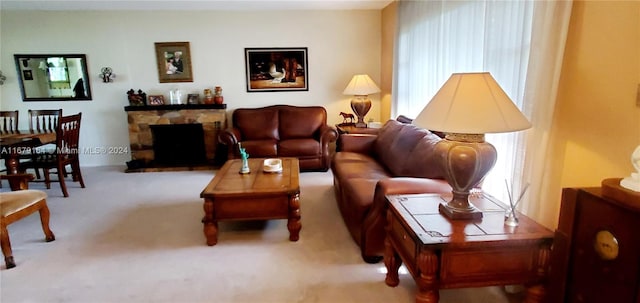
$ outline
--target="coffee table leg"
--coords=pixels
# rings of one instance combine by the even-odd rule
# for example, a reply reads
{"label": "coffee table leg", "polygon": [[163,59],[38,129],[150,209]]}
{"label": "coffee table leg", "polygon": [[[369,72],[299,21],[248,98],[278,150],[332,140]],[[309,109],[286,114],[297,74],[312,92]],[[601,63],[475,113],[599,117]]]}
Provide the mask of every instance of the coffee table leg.
{"label": "coffee table leg", "polygon": [[289,196],[289,211],[287,227],[290,233],[289,241],[299,241],[299,233],[301,229],[301,225],[300,218],[301,218],[300,211],[299,192]]}
{"label": "coffee table leg", "polygon": [[218,225],[216,220],[214,220],[214,205],[213,200],[209,199],[205,199],[203,209],[204,207],[205,215],[203,219],[204,227],[204,232],[206,239],[207,245],[212,246],[217,244]]}

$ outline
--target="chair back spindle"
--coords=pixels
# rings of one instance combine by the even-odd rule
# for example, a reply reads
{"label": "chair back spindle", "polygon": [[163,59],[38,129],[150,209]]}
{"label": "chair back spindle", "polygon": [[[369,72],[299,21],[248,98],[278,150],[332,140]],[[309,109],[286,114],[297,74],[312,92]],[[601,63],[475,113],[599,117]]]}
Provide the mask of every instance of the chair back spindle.
{"label": "chair back spindle", "polygon": [[62,115],[62,109],[55,110],[28,110],[29,118],[29,128],[31,131],[46,132],[54,132],[59,124],[59,120]]}
{"label": "chair back spindle", "polygon": [[0,132],[4,134],[13,133],[15,133],[18,129],[18,121],[19,111],[15,110],[16,111],[0,111],[0,122],[1,120],[0,128]]}

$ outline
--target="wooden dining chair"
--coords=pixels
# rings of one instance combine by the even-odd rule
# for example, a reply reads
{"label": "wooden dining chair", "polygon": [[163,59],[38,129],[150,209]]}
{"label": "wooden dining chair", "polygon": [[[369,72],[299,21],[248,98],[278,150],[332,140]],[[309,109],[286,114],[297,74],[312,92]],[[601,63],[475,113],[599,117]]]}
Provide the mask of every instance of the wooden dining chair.
{"label": "wooden dining chair", "polygon": [[[13,111],[0,111],[0,134],[8,134],[17,132],[18,128],[18,124],[19,110]],[[6,172],[6,166],[2,164],[2,169],[0,169],[0,172]],[[0,188],[2,188],[2,183],[0,180]]]}
{"label": "wooden dining chair", "polygon": [[17,132],[18,128],[18,122],[19,112],[20,111],[17,110],[13,111],[0,111],[0,132],[4,134]]}
{"label": "wooden dining chair", "polygon": [[0,175],[0,179],[7,179],[11,182],[16,182],[20,184],[19,190],[10,192],[4,192],[0,193],[0,244],[5,261],[7,270],[16,266],[13,255],[7,226],[38,211],[39,211],[42,228],[44,232],[46,242],[50,242],[55,240],[55,236],[49,227],[50,212],[46,203],[47,194],[39,190],[29,190],[27,181],[33,179],[33,175],[25,174],[14,174],[12,175]]}
{"label": "wooden dining chair", "polygon": [[[29,131],[34,132],[54,132],[59,122],[59,119],[62,115],[62,109],[44,109],[42,110],[28,110]],[[35,147],[35,153],[50,153],[56,147],[52,144],[48,144],[43,146]],[[23,154],[21,157],[22,159],[27,158],[32,158],[36,155],[27,154]],[[38,179],[41,177],[38,169],[35,169],[35,174]]]}
{"label": "wooden dining chair", "polygon": [[[64,197],[68,197],[68,192],[66,187],[65,178],[67,174],[66,167],[70,165],[72,179],[74,182],[78,181],[83,189],[85,186],[80,169],[79,158],[79,139],[80,131],[81,113],[78,114],[69,116],[63,116],[59,118],[59,123],[56,129],[56,148],[52,152],[46,153],[38,153],[32,160],[20,163],[20,168],[25,169],[32,168],[37,170],[41,168],[44,172],[44,180],[34,180],[34,182],[44,182],[49,190],[51,182],[59,182],[63,193]],[[57,180],[51,180],[50,173],[51,169],[55,169],[57,176]]]}
{"label": "wooden dining chair", "polygon": [[32,131],[48,132],[47,131],[51,132],[55,131],[57,126],[59,122],[59,119],[62,115],[62,109],[55,110],[28,110],[29,124],[29,129]]}

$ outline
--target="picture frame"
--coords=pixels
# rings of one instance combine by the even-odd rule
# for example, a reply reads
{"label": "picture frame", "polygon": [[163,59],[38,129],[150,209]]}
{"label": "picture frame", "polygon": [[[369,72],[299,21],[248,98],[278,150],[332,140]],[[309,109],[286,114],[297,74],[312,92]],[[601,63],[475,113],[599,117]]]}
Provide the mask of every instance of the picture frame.
{"label": "picture frame", "polygon": [[24,80],[33,80],[33,75],[32,70],[23,70],[23,76]]}
{"label": "picture frame", "polygon": [[200,102],[199,98],[199,94],[188,94],[187,104],[199,104]]}
{"label": "picture frame", "polygon": [[158,73],[159,81],[161,83],[184,82],[193,82],[193,74],[191,61],[190,48],[189,42],[155,42],[155,49]]}
{"label": "picture frame", "polygon": [[164,96],[162,95],[149,95],[147,105],[149,106],[164,105],[165,103]]}
{"label": "picture frame", "polygon": [[245,48],[245,68],[246,74],[247,92],[266,92],[289,91],[308,91],[308,49],[305,47],[289,48]]}

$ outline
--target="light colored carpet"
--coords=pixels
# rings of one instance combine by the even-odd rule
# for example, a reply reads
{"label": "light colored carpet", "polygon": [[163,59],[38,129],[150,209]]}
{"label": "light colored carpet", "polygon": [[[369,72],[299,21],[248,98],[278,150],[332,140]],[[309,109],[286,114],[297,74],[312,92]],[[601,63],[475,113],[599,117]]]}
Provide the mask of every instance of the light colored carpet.
{"label": "light colored carpet", "polygon": [[[51,214],[51,228],[56,236],[56,241],[45,244],[37,213],[11,225],[9,231],[17,267],[9,270],[2,264],[0,271],[0,301],[4,303],[17,302],[368,302],[415,302],[416,285],[402,267],[400,286],[393,288],[384,285],[385,269],[383,263],[369,264],[363,262],[341,219],[333,193],[331,173],[301,173],[301,202],[302,228],[299,242],[289,242],[286,220],[239,222],[220,222],[219,244],[211,247],[205,244],[201,220],[203,213],[200,192],[213,177],[214,171],[139,173],[126,174],[123,167],[83,167],[87,188],[81,189],[77,183],[68,183],[70,198],[63,198],[58,183],[46,190]],[[441,302],[510,302],[500,287],[441,291]],[[32,184],[31,189],[44,189],[44,184]]]}

